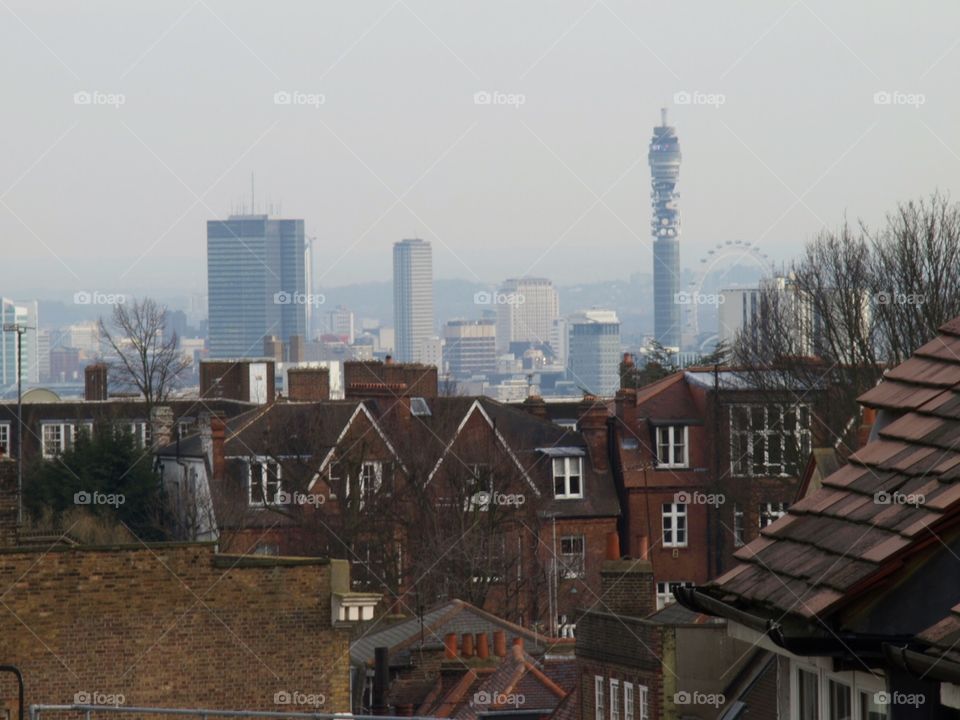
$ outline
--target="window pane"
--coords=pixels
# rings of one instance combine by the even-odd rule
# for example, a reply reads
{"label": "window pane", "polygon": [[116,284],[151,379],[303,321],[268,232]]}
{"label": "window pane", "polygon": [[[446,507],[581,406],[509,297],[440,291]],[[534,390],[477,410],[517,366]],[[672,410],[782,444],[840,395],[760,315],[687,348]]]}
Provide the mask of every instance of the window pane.
{"label": "window pane", "polygon": [[798,700],[799,720],[818,720],[819,715],[818,704],[818,679],[816,674],[801,670],[798,670]]}
{"label": "window pane", "polygon": [[829,683],[829,693],[830,711],[829,720],[852,720],[852,700],[850,687],[832,680]]}

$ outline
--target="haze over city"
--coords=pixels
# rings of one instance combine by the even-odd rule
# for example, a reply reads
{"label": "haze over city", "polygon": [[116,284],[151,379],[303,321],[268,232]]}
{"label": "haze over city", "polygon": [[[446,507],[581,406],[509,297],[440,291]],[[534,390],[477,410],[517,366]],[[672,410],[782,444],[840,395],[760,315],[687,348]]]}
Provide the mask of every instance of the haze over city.
{"label": "haze over city", "polygon": [[[683,139],[681,266],[693,268],[714,243],[740,239],[758,244],[778,262],[786,261],[823,226],[836,227],[845,216],[877,224],[896,201],[938,188],[951,191],[958,169],[960,104],[951,86],[960,57],[956,44],[957,7],[934,3],[741,2],[646,5],[607,1],[505,3],[459,6],[436,2],[381,2],[340,5],[197,2],[61,5],[9,2],[0,36],[7,61],[0,217],[5,253],[1,283],[5,295],[64,299],[79,289],[144,293],[172,299],[203,292],[206,272],[204,223],[250,204],[250,177],[256,175],[256,209],[305,219],[307,235],[317,238],[316,273],[320,287],[390,278],[390,245],[401,237],[421,236],[435,245],[435,277],[490,282],[529,273],[566,285],[650,273],[647,141],[663,106]],[[75,105],[75,92],[121,94],[123,105]],[[921,105],[875,104],[880,91],[922,94]],[[273,95],[285,91],[322,96],[323,104],[277,105]],[[522,104],[476,105],[475,92],[522,95]]]}

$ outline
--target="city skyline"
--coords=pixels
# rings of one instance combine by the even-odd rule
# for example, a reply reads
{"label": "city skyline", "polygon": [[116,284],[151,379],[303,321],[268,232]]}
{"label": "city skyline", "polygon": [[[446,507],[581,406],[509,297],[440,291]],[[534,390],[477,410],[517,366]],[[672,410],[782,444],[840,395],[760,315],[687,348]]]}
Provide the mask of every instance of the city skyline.
{"label": "city skyline", "polygon": [[[3,29],[5,46],[24,61],[6,89],[13,112],[6,120],[9,162],[0,174],[0,226],[19,272],[2,279],[7,296],[42,296],[52,288],[165,295],[198,293],[204,279],[203,223],[247,201],[251,173],[257,176],[255,211],[278,206],[285,215],[305,218],[307,235],[317,237],[317,287],[334,287],[391,274],[383,252],[396,238],[418,234],[435,244],[435,277],[489,278],[531,274],[568,284],[652,271],[646,202],[645,132],[664,105],[685,136],[685,244],[680,266],[693,268],[713,243],[739,239],[762,246],[781,263],[823,227],[835,227],[846,216],[877,225],[894,203],[956,184],[954,119],[960,109],[948,83],[957,58],[949,19],[932,27],[908,8],[849,5],[740,2],[699,12],[667,6],[653,18],[626,3],[535,5],[511,15],[513,32],[503,34],[498,7],[469,9],[466,23],[438,4],[352,8],[333,18],[314,7],[293,6],[281,14],[252,9],[239,14],[218,3],[134,12],[112,2],[49,14],[17,1],[8,8],[20,20]],[[489,55],[486,32],[501,38],[501,53]],[[419,53],[402,52],[399,38],[419,40]],[[497,271],[506,256],[515,258],[508,272]],[[105,27],[99,19],[109,10],[116,22]],[[223,76],[244,78],[243,85],[220,82]],[[392,117],[392,132],[383,132],[383,117]],[[231,112],[228,128],[220,119],[221,108]],[[912,137],[909,149],[894,139]],[[54,198],[59,212],[45,211]]]}

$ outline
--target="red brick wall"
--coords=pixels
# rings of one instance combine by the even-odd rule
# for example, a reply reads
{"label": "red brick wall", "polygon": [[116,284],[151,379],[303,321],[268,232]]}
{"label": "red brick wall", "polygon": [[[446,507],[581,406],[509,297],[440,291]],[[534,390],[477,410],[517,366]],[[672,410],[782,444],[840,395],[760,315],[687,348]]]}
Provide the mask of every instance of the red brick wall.
{"label": "red brick wall", "polygon": [[[583,535],[585,546],[585,577],[581,579],[559,579],[558,588],[558,614],[567,614],[571,622],[579,608],[595,606],[603,610],[600,571],[605,558],[606,541],[607,533],[617,532],[617,518],[564,519],[558,518],[556,522],[557,552],[559,557],[561,537],[569,535]],[[553,532],[548,523],[544,528],[543,540],[547,547],[542,547],[542,563],[549,561]]]}
{"label": "red brick wall", "polygon": [[[254,558],[215,555],[211,545],[162,545],[102,549],[0,550],[0,584],[4,606],[0,614],[0,661],[20,666],[26,680],[27,703],[73,703],[76,693],[122,694],[126,705],[333,712],[349,712],[349,632],[331,627],[330,566],[325,560]],[[326,696],[321,707],[275,705],[275,693],[283,691]],[[5,679],[0,686],[0,702],[11,708],[16,696],[13,683]]]}

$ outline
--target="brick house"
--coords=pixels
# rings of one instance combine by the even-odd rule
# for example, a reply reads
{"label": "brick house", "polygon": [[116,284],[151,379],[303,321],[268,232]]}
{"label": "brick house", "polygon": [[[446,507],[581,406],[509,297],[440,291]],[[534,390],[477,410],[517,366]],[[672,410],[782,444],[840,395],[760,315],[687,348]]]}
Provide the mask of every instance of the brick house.
{"label": "brick house", "polygon": [[[285,697],[310,703],[297,711],[350,712],[348,649],[352,627],[346,607],[357,607],[356,618],[370,617],[372,597],[358,597],[349,590],[349,565],[324,558],[259,557],[218,554],[213,544],[161,543],[92,547],[21,547],[17,545],[16,461],[0,459],[0,590],[3,595],[0,630],[3,663],[18,666],[25,678],[27,704],[70,704],[81,703],[276,711],[290,710]],[[16,686],[6,674],[0,680],[0,712],[16,715]]]}
{"label": "brick house", "polygon": [[672,586],[702,583],[722,573],[733,561],[733,553],[781,515],[794,499],[810,450],[817,441],[812,421],[817,391],[785,391],[778,395],[757,390],[749,374],[731,370],[693,369],[675,373],[644,388],[619,390],[613,404],[617,441],[613,452],[623,509],[621,539],[628,555],[650,559],[655,577],[658,608],[672,601]]}
{"label": "brick house", "polygon": [[956,581],[960,567],[960,456],[955,447],[960,420],[960,321],[959,317],[941,326],[938,335],[885,375],[883,381],[859,397],[860,403],[876,416],[868,442],[835,471],[810,484],[806,495],[736,555],[737,565],[704,587],[677,589],[677,598],[690,609],[728,619],[728,634],[774,653],[786,668],[778,697],[781,716],[797,720],[951,718],[960,716],[960,656],[956,651],[960,630],[960,589]]}

